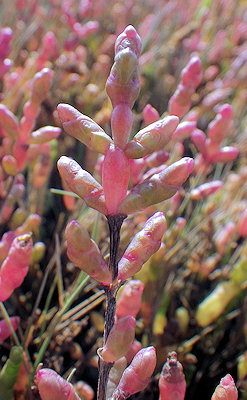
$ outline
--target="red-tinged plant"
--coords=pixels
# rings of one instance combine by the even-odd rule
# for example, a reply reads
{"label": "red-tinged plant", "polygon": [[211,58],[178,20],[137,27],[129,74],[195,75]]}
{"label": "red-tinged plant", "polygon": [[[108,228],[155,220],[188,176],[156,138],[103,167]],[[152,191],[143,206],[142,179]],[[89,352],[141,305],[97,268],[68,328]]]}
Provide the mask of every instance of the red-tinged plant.
{"label": "red-tinged plant", "polygon": [[135,339],[132,343],[128,352],[126,353],[125,357],[127,361],[127,364],[130,364],[134,357],[142,348],[142,347],[141,343],[137,340]]}
{"label": "red-tinged plant", "polygon": [[12,39],[13,33],[11,29],[12,28],[7,27],[0,29],[0,79],[9,71],[13,63],[12,62],[8,57],[10,50],[10,44]]}
{"label": "red-tinged plant", "polygon": [[[135,315],[139,310],[134,307],[135,311],[130,308],[130,316],[119,317],[114,324],[116,309],[116,295],[121,285],[139,271],[144,263],[159,249],[167,225],[163,213],[158,212],[148,219],[141,231],[136,234],[119,261],[118,254],[121,227],[124,220],[129,214],[160,202],[173,196],[193,171],[193,160],[187,156],[169,166],[159,167],[148,174],[128,192],[133,159],[141,159],[163,148],[169,141],[178,124],[177,116],[169,116],[139,131],[132,140],[129,140],[133,121],[132,108],[139,92],[138,59],[141,48],[141,40],[132,26],[128,26],[116,40],[115,49],[115,61],[106,84],[106,90],[111,100],[113,108],[111,118],[112,138],[110,138],[98,124],[69,105],[63,104],[58,106],[58,113],[65,131],[88,146],[91,150],[99,152],[104,155],[102,163],[102,185],[72,159],[64,156],[59,159],[58,166],[61,177],[68,188],[84,200],[88,206],[96,209],[107,217],[110,231],[110,260],[108,266],[96,245],[85,230],[75,221],[70,222],[66,229],[67,251],[69,259],[104,286],[107,298],[103,347],[97,351],[100,357],[99,368],[98,399],[105,400],[107,381],[113,363],[126,354],[134,339],[134,319],[131,315]],[[136,386],[127,393],[127,381],[122,385],[120,380],[121,391],[125,390],[125,398],[146,386],[148,380],[138,372]],[[141,352],[129,369],[138,369],[137,360],[142,364]],[[152,353],[151,359],[155,360],[151,348],[145,354]],[[148,378],[153,371],[155,363],[151,361],[152,368]]]}
{"label": "red-tinged plant", "polygon": [[208,129],[208,134],[206,137],[205,133],[198,129],[197,129],[192,133],[191,138],[199,153],[196,159],[196,169],[203,174],[207,173],[210,169],[212,163],[224,163],[232,161],[236,159],[239,153],[239,151],[236,147],[232,146],[228,146],[220,147],[222,143],[227,137],[231,135],[233,128],[233,121],[232,108],[229,104],[225,104],[219,108],[216,116],[214,120],[209,124]]}
{"label": "red-tinged plant", "polygon": [[159,400],[172,400],[174,399],[179,400],[184,400],[186,389],[186,384],[185,377],[183,373],[183,368],[181,364],[177,359],[177,355],[174,351],[168,354],[167,360],[162,369],[161,374],[159,380],[159,389],[160,395]]}
{"label": "red-tinged plant", "polygon": [[[3,190],[0,214],[0,219],[3,224],[8,223],[15,209],[16,205],[22,203],[22,208],[24,209],[25,200],[27,196],[29,202],[34,204],[29,208],[40,213],[43,207],[42,198],[44,198],[45,190],[52,167],[52,146],[50,142],[59,136],[61,129],[48,125],[34,131],[39,116],[41,112],[41,104],[46,98],[51,87],[53,76],[52,70],[48,68],[44,68],[33,76],[33,70],[29,82],[29,93],[23,107],[23,114],[19,121],[12,111],[4,104],[0,104],[0,134],[2,138],[0,159],[1,157],[2,174],[1,185]],[[39,193],[39,201],[35,202],[38,190],[42,190]],[[23,232],[32,231],[32,228]],[[15,234],[21,234],[21,232]]]}
{"label": "red-tinged plant", "polygon": [[153,123],[159,120],[160,118],[158,111],[153,107],[149,104],[148,104],[144,107],[143,112],[143,116],[145,124],[146,125],[152,124]]}
{"label": "red-tinged plant", "polygon": [[135,334],[135,328],[136,324],[135,322],[135,318],[130,315],[128,315],[118,319],[114,324],[107,338],[106,342],[103,347],[98,349],[98,354],[101,359],[102,360],[107,363],[113,363],[122,357],[126,355],[130,347],[133,342]]}
{"label": "red-tinged plant", "polygon": [[111,398],[113,393],[118,385],[123,373],[127,366],[127,362],[128,364],[126,357],[122,357],[117,361],[116,361],[110,371],[107,385],[106,394],[106,398],[109,399]]}
{"label": "red-tinged plant", "polygon": [[65,232],[67,241],[67,252],[68,256],[73,263],[81,269],[88,273],[90,276],[99,282],[104,285],[109,285],[112,281],[112,277],[111,272],[108,267],[106,262],[101,254],[99,249],[95,242],[90,238],[89,234],[78,222],[73,220],[68,224]]}
{"label": "red-tinged plant", "polygon": [[223,182],[221,181],[212,181],[207,183],[206,183],[194,188],[190,191],[190,195],[193,200],[197,200],[202,199],[211,195],[218,191],[223,186]]}
{"label": "red-tinged plant", "polygon": [[112,400],[124,400],[132,395],[141,391],[145,389],[149,382],[149,380],[153,373],[156,365],[156,353],[155,348],[151,346],[146,348],[141,349],[135,356],[129,366],[124,371],[118,385],[112,395]]}
{"label": "red-tinged plant", "polygon": [[[10,335],[11,337],[11,331],[5,320],[0,320],[0,342],[2,342],[8,338]],[[20,318],[17,316],[10,318],[10,322],[12,326],[12,327],[15,331],[18,327],[20,323]]]}
{"label": "red-tinged plant", "polygon": [[31,259],[32,249],[32,242],[30,234],[25,234],[16,237],[12,243],[10,249],[6,258],[3,262],[0,268],[0,301],[4,301],[9,298],[12,293],[16,288],[20,286],[28,272],[29,264]]}
{"label": "red-tinged plant", "polygon": [[235,224],[231,221],[230,221],[225,225],[224,225],[220,231],[216,233],[215,242],[216,248],[219,254],[224,254],[227,248],[227,247],[231,242],[231,240],[236,230],[236,228]]}
{"label": "red-tinged plant", "polygon": [[15,237],[15,233],[13,231],[9,231],[5,233],[4,234],[1,239],[0,244],[0,262],[1,262],[7,257],[8,253],[8,252],[13,241]]}
{"label": "red-tinged plant", "polygon": [[37,61],[37,65],[38,69],[42,69],[45,65],[45,63],[49,60],[56,60],[59,56],[59,52],[57,40],[55,35],[52,31],[48,31],[44,36],[42,40],[42,43],[40,51],[38,57]]}
{"label": "red-tinged plant", "polygon": [[22,117],[19,122],[14,114],[3,104],[0,105],[0,115],[1,117],[0,126],[4,139],[5,158],[4,164],[6,172],[10,169],[11,175],[15,175],[13,171],[21,172],[29,163],[36,145],[36,157],[42,154],[43,144],[48,142],[59,136],[60,128],[50,126],[46,126],[35,131],[33,131],[38,116],[41,110],[41,104],[45,99],[50,89],[53,77],[53,72],[47,68],[43,68],[41,71],[35,74],[32,80],[31,91],[29,100],[24,104]]}
{"label": "red-tinged plant", "polygon": [[119,262],[118,267],[118,279],[123,282],[134,275],[140,270],[142,266],[160,247],[162,238],[166,228],[166,224],[164,215],[160,212],[153,215],[145,224],[142,230],[135,235]]}
{"label": "red-tinged plant", "polygon": [[[225,104],[217,108],[217,114],[215,118],[208,126],[208,132],[207,136],[201,129],[196,128],[198,116],[196,112],[187,113],[184,117],[184,120],[178,124],[177,128],[171,132],[171,140],[180,144],[186,139],[190,138],[195,146],[199,153],[195,160],[195,171],[205,175],[212,170],[212,163],[227,163],[235,160],[239,154],[238,148],[231,146],[220,147],[223,141],[229,137],[232,133],[234,125],[233,122],[233,113],[232,108],[229,104]],[[159,119],[159,113],[149,104],[147,109],[145,106],[143,113],[144,122],[149,121],[149,114],[151,115],[150,122]],[[189,103],[187,108],[189,109],[191,104]],[[179,116],[179,112],[176,114],[174,110],[174,114]],[[180,76],[183,77],[183,70]],[[187,67],[189,68],[190,62]]]}
{"label": "red-tinged plant", "polygon": [[94,398],[94,390],[91,388],[92,387],[85,382],[83,381],[78,381],[74,386],[74,387],[76,391],[79,395],[81,398],[85,398],[85,400],[93,400]]}
{"label": "red-tinged plant", "polygon": [[140,310],[142,293],[144,289],[144,284],[139,280],[131,280],[126,283],[117,301],[116,314],[118,318],[129,315],[136,317],[136,316]]}
{"label": "red-tinged plant", "polygon": [[184,116],[189,110],[191,105],[191,97],[197,87],[201,83],[202,77],[202,67],[201,62],[198,56],[194,55],[186,66],[183,70],[181,74],[181,81],[176,91],[169,101],[169,108],[168,106],[169,113],[176,115],[180,117]]}
{"label": "red-tinged plant", "polygon": [[238,398],[238,392],[233,379],[230,374],[228,374],[223,378],[221,379],[220,383],[216,388],[214,393],[211,399],[214,400],[237,400]]}
{"label": "red-tinged plant", "polygon": [[245,210],[240,216],[238,226],[238,231],[239,235],[243,237],[247,237],[247,210]]}
{"label": "red-tinged plant", "polygon": [[36,375],[36,383],[40,394],[41,400],[79,400],[80,398],[76,393],[71,383],[68,382],[57,374],[56,372],[48,368],[44,368],[39,370]]}

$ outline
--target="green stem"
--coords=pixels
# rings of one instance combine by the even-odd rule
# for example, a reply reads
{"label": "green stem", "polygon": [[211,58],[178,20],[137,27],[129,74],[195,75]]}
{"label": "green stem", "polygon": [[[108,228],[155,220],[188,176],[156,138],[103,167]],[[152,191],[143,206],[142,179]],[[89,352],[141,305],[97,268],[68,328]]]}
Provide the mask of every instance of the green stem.
{"label": "green stem", "polygon": [[63,190],[54,188],[51,188],[50,191],[51,193],[60,195],[64,195],[77,198],[81,198],[79,196],[74,193],[70,191]]}
{"label": "green stem", "polygon": [[57,284],[58,294],[59,306],[62,308],[64,304],[64,292],[62,275],[61,258],[60,259],[61,253],[60,244],[58,236],[58,234],[56,234],[55,237],[56,249],[55,247],[56,265]]}

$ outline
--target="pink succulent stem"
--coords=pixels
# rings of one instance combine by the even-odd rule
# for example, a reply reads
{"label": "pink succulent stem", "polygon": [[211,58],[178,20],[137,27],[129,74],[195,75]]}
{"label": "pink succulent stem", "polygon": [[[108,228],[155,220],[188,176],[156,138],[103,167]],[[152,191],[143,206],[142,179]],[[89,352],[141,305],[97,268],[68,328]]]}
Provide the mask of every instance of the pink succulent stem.
{"label": "pink succulent stem", "polygon": [[141,304],[141,299],[142,293],[144,289],[144,285],[140,280],[134,279],[128,282],[124,287],[119,298],[118,297],[117,304],[116,315],[118,318],[129,315],[136,317],[136,316],[140,310]]}
{"label": "pink succulent stem", "polygon": [[98,247],[94,241],[90,238],[89,234],[85,228],[76,221],[72,219],[66,228],[65,234],[67,241],[67,254],[70,260],[77,266],[84,271],[94,279],[104,285],[109,286],[112,281],[112,276],[111,272]]}
{"label": "pink succulent stem", "polygon": [[216,388],[211,400],[237,400],[238,398],[238,392],[233,379],[231,375],[227,374],[224,378],[221,379],[220,383]]}
{"label": "pink succulent stem", "polygon": [[238,225],[238,234],[241,236],[246,238],[247,236],[247,210],[246,210],[240,215]]}
{"label": "pink succulent stem", "polygon": [[201,82],[202,78],[202,66],[199,57],[195,55],[191,58],[189,62],[182,71],[181,76],[181,80],[177,89],[173,95],[170,99],[168,107],[169,113],[181,117],[186,114],[189,110],[191,105],[191,97],[195,91],[197,87]]}
{"label": "pink succulent stem", "polygon": [[35,380],[40,394],[41,400],[80,400],[80,397],[76,393],[71,383],[68,382],[55,372],[52,369],[44,368],[37,372]]}
{"label": "pink succulent stem", "polygon": [[177,360],[177,356],[175,352],[170,352],[168,356],[167,360],[163,367],[160,377],[159,382],[159,387],[160,395],[159,400],[184,400],[186,388],[186,384],[182,366]]}
{"label": "pink succulent stem", "polygon": [[136,354],[128,368],[126,368],[115,391],[113,395],[112,400],[124,400],[132,395],[141,391],[145,389],[154,370],[156,365],[156,352],[153,346],[142,349]]}
{"label": "pink succulent stem", "polygon": [[145,125],[149,125],[159,120],[160,118],[160,116],[157,110],[149,104],[148,104],[144,107],[143,112],[143,116],[145,124]]}
{"label": "pink succulent stem", "polygon": [[15,288],[19,287],[23,281],[28,271],[29,264],[31,259],[32,245],[31,234],[25,234],[15,238],[11,245],[8,255],[1,266],[0,271],[0,301],[4,301],[10,297]]}
{"label": "pink succulent stem", "polygon": [[15,232],[11,231],[6,231],[8,232],[5,232],[1,239],[0,244],[0,262],[1,262],[7,257],[8,253],[8,252],[15,237]]}
{"label": "pink succulent stem", "polygon": [[223,227],[218,233],[215,239],[215,243],[217,250],[220,255],[223,255],[225,252],[227,248],[227,247],[230,243],[236,230],[236,224],[231,221],[230,221],[225,225]]}
{"label": "pink succulent stem", "polygon": [[120,103],[114,107],[111,117],[111,123],[112,135],[115,145],[122,149],[124,149],[125,146],[128,141],[132,126],[133,122],[133,114],[128,104],[124,103]]}
{"label": "pink succulent stem", "polygon": [[[103,186],[106,205],[108,211],[108,215],[116,215],[119,213],[118,210],[119,205],[126,195],[128,187],[130,173],[128,160],[124,153],[119,147],[111,146],[106,152],[102,167],[102,184]],[[114,182],[114,191],[112,186]]]}
{"label": "pink succulent stem", "polygon": [[128,315],[117,319],[110,332],[105,344],[102,348],[98,349],[98,354],[101,359],[107,363],[113,363],[125,355],[128,351],[134,339],[136,322],[134,317]]}
{"label": "pink succulent stem", "polygon": [[136,234],[127,248],[122,257],[119,263],[119,267],[118,280],[124,281],[132,276],[140,270],[142,266],[150,257],[153,254],[158,250],[161,244],[161,240],[166,228],[166,221],[164,216],[162,212],[157,212],[151,217],[147,220],[142,230]]}
{"label": "pink succulent stem", "polygon": [[187,138],[189,138],[195,129],[196,127],[196,121],[184,121],[179,124],[174,132],[173,131],[172,137],[172,141],[182,141]]}
{"label": "pink succulent stem", "polygon": [[[1,320],[0,323],[0,343],[7,339],[11,334],[11,332],[5,320]],[[15,331],[18,327],[20,323],[20,319],[17,315],[16,317],[11,317],[10,320],[12,326]]]}
{"label": "pink succulent stem", "polygon": [[218,180],[214,181],[213,181],[205,183],[191,190],[190,194],[191,198],[197,200],[205,198],[213,194],[217,191],[223,186],[223,182]]}

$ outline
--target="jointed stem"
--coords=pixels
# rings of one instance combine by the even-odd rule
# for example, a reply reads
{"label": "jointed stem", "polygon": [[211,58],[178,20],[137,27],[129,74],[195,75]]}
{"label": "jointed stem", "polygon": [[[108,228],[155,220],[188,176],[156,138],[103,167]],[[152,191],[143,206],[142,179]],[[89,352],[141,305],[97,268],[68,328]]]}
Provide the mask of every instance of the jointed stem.
{"label": "jointed stem", "polygon": [[114,324],[114,321],[116,309],[116,294],[114,289],[108,289],[110,290],[106,290],[106,298],[107,300],[105,317],[104,336],[104,343],[105,343]]}
{"label": "jointed stem", "polygon": [[[104,327],[104,338],[103,343],[105,344],[108,336],[113,326],[116,309],[116,292],[112,289],[106,290],[107,295],[106,302],[105,324]],[[110,370],[114,363],[107,363],[99,359],[99,372],[98,385],[98,389],[97,400],[105,400],[107,383],[109,375]]]}
{"label": "jointed stem", "polygon": [[121,227],[125,218],[126,218],[126,215],[120,215],[122,214],[118,215],[111,215],[107,216],[110,234],[110,268],[112,272],[113,279],[113,283],[114,282],[118,275],[118,258],[117,260],[120,237],[120,233]]}
{"label": "jointed stem", "polygon": [[[110,236],[110,262],[109,267],[112,271],[113,283],[109,288],[105,288],[106,296],[106,307],[105,318],[104,333],[103,344],[105,344],[111,330],[114,324],[115,315],[116,309],[116,295],[119,288],[117,283],[118,269],[118,250],[120,238],[120,233],[121,227],[123,222],[126,217],[125,215],[116,215],[114,216],[107,216],[109,226]],[[105,400],[106,396],[106,388],[110,370],[114,363],[107,363],[102,360],[99,360],[99,370],[98,387],[97,400]]]}

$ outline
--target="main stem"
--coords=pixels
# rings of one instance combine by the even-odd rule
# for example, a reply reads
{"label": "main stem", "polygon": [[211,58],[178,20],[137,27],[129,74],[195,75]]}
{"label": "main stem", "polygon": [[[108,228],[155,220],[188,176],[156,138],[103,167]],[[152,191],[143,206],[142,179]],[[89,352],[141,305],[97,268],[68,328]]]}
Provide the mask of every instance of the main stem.
{"label": "main stem", "polygon": [[[126,217],[125,215],[113,215],[107,216],[110,234],[110,260],[109,267],[112,272],[112,279],[113,283],[109,288],[105,288],[106,296],[106,306],[105,319],[104,330],[103,345],[105,345],[107,339],[112,328],[114,324],[115,315],[116,311],[116,295],[119,288],[117,280],[118,272],[118,252],[120,237],[120,233],[121,227],[123,222]],[[106,393],[107,383],[109,375],[110,370],[114,363],[107,363],[99,359],[99,374],[98,383],[97,400],[106,400]]]}

